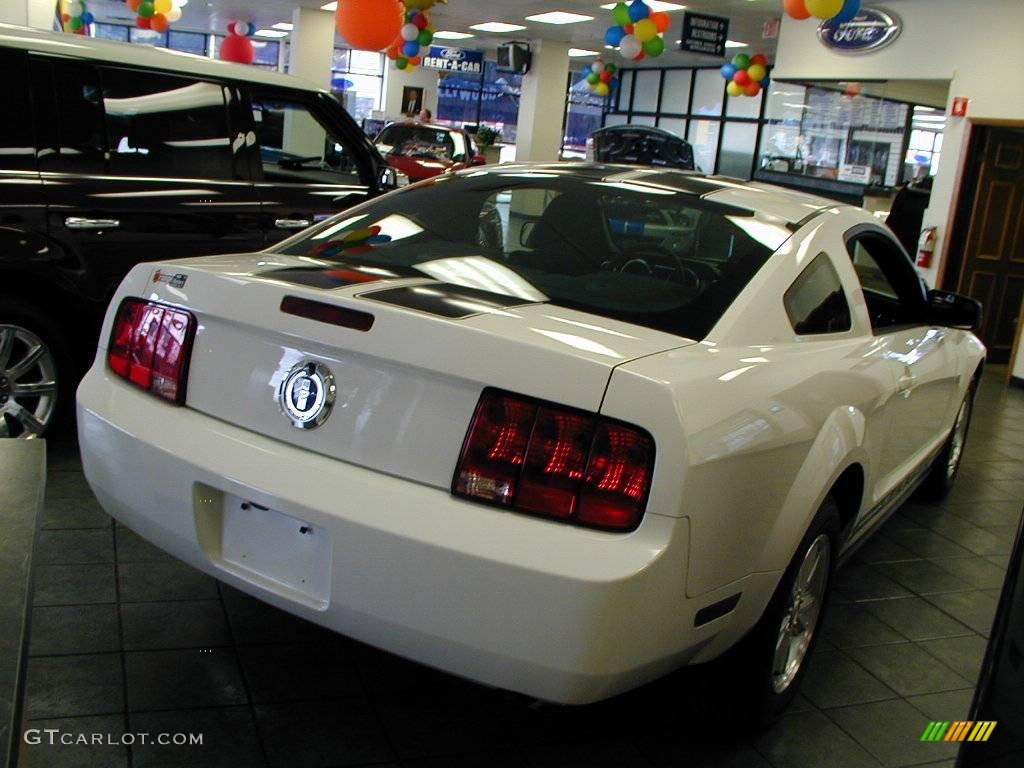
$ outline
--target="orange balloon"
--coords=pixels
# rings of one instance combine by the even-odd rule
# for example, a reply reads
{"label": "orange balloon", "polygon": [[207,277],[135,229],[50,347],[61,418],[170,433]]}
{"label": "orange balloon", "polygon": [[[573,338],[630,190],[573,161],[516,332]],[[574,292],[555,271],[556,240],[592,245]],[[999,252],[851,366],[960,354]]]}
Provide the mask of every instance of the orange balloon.
{"label": "orange balloon", "polygon": [[384,50],[398,37],[404,20],[403,7],[398,0],[339,0],[336,12],[336,26],[339,33],[347,42],[355,48],[363,50]]}
{"label": "orange balloon", "polygon": [[127,5],[133,12],[137,10],[142,0],[127,0]]}
{"label": "orange balloon", "polygon": [[759,82],[755,81],[751,81],[745,86],[743,86],[744,94],[749,97],[756,97],[761,90],[761,86]]}
{"label": "orange balloon", "polygon": [[416,55],[408,58],[409,64],[415,66],[420,65],[422,61],[422,57],[420,55]]}
{"label": "orange balloon", "polygon": [[671,24],[671,18],[667,12],[656,12],[650,14],[649,18],[655,23],[659,33],[663,33],[667,31]]}
{"label": "orange balloon", "polygon": [[799,20],[804,20],[810,18],[811,14],[806,5],[805,0],[784,0],[784,9],[787,14],[793,18]]}
{"label": "orange balloon", "polygon": [[157,13],[152,16],[150,20],[150,28],[155,31],[160,32],[166,31],[169,27],[169,21],[165,15]]}

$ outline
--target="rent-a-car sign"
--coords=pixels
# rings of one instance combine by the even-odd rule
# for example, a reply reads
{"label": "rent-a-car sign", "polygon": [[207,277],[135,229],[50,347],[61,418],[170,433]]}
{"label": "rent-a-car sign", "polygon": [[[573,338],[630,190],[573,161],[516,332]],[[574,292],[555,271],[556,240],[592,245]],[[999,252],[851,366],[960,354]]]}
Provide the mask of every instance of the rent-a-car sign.
{"label": "rent-a-car sign", "polygon": [[479,74],[483,73],[484,52],[480,50],[472,50],[453,47],[431,46],[429,54],[423,58],[422,67],[431,69],[458,72],[469,74]]}

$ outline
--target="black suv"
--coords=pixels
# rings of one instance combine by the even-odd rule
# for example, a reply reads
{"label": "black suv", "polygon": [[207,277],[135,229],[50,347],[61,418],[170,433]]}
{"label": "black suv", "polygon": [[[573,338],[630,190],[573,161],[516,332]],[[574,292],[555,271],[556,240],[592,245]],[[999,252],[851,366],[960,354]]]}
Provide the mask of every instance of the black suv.
{"label": "black suv", "polygon": [[98,330],[109,298],[130,266],[142,261],[211,254],[255,251],[394,186],[396,175],[333,96],[280,74],[161,50],[0,25],[0,61],[8,102],[0,129],[0,437],[32,437],[45,433],[62,410],[71,413],[74,387],[95,353]]}

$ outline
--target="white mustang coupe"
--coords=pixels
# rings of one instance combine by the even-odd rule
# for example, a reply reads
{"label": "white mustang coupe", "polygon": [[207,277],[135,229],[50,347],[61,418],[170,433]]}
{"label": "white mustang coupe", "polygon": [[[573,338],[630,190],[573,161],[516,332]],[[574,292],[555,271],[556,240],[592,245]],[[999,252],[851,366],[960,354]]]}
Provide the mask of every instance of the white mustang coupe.
{"label": "white mustang coupe", "polygon": [[833,569],[918,486],[942,495],[956,477],[985,350],[974,334],[981,307],[968,298],[926,289],[893,235],[860,209],[763,185],[673,171],[589,164],[481,168],[443,177],[368,202],[261,253],[139,265],[125,278],[110,307],[95,363],[78,391],[79,436],[87,479],[108,513],[169,553],[246,593],[343,634],[452,673],[556,703],[588,703],[625,691],[682,666],[727,656],[761,717],[777,713],[793,695],[815,636]]}

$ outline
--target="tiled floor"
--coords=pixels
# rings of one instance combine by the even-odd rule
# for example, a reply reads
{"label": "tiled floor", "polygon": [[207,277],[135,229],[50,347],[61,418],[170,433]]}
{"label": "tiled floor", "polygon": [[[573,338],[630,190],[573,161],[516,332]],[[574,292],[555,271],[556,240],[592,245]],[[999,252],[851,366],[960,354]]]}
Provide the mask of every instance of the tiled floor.
{"label": "tiled floor", "polygon": [[73,446],[52,446],[44,530],[39,547],[25,710],[31,728],[58,728],[67,734],[203,733],[200,746],[28,746],[23,765],[157,768],[221,766],[405,766],[423,768],[536,768],[696,766],[853,768],[953,764],[950,746],[918,741],[928,721],[966,716],[1024,495],[1024,391],[1004,389],[1004,370],[990,371],[979,394],[972,433],[958,487],[941,507],[910,503],[839,573],[827,624],[796,703],[777,725],[759,734],[744,734],[731,725],[728,710],[708,713],[704,673],[687,672],[607,703],[581,708],[534,706],[517,696],[480,687],[415,665],[321,630],[242,595],[173,560],[105,516],[86,488]]}

